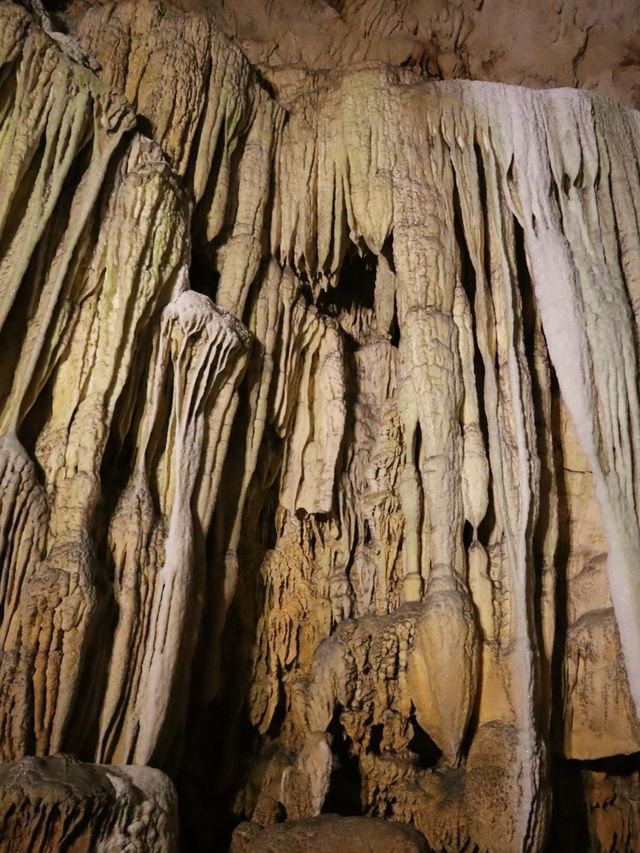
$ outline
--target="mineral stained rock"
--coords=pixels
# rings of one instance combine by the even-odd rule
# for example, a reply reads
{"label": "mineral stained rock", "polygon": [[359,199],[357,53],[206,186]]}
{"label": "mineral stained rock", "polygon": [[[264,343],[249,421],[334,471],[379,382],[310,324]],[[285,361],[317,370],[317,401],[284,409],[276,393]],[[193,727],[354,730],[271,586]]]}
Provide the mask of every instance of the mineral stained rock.
{"label": "mineral stained rock", "polygon": [[176,795],[170,780],[159,770],[142,766],[114,767],[84,764],[66,756],[55,756],[43,758],[30,757],[0,766],[0,829],[3,849],[12,851],[57,850],[134,851],[153,850],[161,853],[175,849],[178,828]]}
{"label": "mineral stained rock", "polygon": [[333,815],[323,815],[304,821],[291,821],[263,830],[250,823],[243,823],[235,831],[230,853],[278,853],[283,850],[299,853],[315,850],[330,849],[353,853],[365,850],[375,853],[384,853],[391,850],[401,853],[422,853],[427,850],[426,843],[420,834],[406,826],[373,818],[355,817],[340,817]]}
{"label": "mineral stained rock", "polygon": [[175,850],[180,836],[186,849],[280,850],[613,851],[640,849],[640,510],[640,112],[640,45],[634,4],[617,1],[597,13],[573,4],[526,4],[531,31],[507,23],[524,4],[351,1],[260,4],[115,0],[2,3],[0,9],[0,763],[0,842],[13,850]]}

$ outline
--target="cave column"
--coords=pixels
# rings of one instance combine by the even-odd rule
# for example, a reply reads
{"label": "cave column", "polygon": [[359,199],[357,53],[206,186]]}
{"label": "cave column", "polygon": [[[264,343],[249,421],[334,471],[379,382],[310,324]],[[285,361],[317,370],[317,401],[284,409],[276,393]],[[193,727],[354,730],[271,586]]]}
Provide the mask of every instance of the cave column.
{"label": "cave column", "polygon": [[[394,249],[399,295],[401,336],[400,341],[401,358],[404,368],[399,382],[408,466],[419,465],[425,503],[425,517],[429,519],[431,571],[465,577],[465,566],[462,533],[464,519],[461,480],[462,440],[459,419],[463,389],[456,326],[453,316],[456,275],[455,263],[456,255],[452,203],[452,175],[440,142],[433,136],[428,155],[419,163],[406,161],[406,176],[400,176],[396,210],[398,215],[394,235]],[[413,419],[418,423],[423,444],[419,460],[415,460],[415,430],[406,432]],[[425,580],[429,574],[429,566],[422,563],[421,572]],[[410,170],[421,173],[410,180]],[[409,561],[407,567],[410,574],[413,568]]]}
{"label": "cave column", "polygon": [[[406,141],[396,180],[394,257],[397,275],[402,373],[399,396],[405,441],[406,467],[416,466],[424,494],[424,518],[428,520],[429,561],[423,552],[420,569],[426,581],[423,612],[418,622],[409,661],[410,692],[418,721],[442,750],[445,761],[454,767],[460,761],[461,747],[475,701],[478,678],[478,639],[474,611],[467,585],[467,569],[463,542],[464,504],[462,486],[463,441],[460,420],[464,389],[454,309],[459,273],[459,256],[455,240],[453,208],[453,179],[448,154],[437,129],[431,128],[427,147],[422,127],[414,140],[405,132],[398,135]],[[414,592],[409,584],[414,554],[410,549],[405,564],[405,594]],[[412,503],[408,505],[414,516],[407,519],[410,534],[416,515]],[[422,444],[418,450],[415,438],[418,426]],[[404,511],[408,504],[402,492]],[[409,433],[405,427],[416,423]],[[452,659],[450,649],[458,650]]]}

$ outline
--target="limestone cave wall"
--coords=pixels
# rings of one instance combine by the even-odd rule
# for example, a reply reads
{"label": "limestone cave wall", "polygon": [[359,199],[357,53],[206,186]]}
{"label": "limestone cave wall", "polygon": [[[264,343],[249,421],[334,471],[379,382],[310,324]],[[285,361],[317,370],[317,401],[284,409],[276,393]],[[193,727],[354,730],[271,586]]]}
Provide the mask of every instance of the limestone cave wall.
{"label": "limestone cave wall", "polygon": [[640,112],[640,12],[629,2],[586,12],[587,4],[536,4],[520,28],[506,25],[523,4],[374,2],[172,3],[157,0],[19,4],[1,0],[0,12],[0,845],[9,850],[257,850],[632,851],[640,849],[640,391]]}

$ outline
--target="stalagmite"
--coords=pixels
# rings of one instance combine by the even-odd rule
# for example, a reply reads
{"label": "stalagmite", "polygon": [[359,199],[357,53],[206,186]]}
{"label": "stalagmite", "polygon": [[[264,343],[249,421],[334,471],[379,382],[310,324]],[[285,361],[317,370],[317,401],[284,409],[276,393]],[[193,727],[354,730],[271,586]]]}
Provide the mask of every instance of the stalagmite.
{"label": "stalagmite", "polygon": [[436,14],[428,3],[309,2],[276,40],[284,4],[79,0],[56,4],[0,2],[0,624],[0,839],[15,849],[175,850],[350,849],[361,837],[371,849],[460,851],[633,850],[640,846],[637,782],[640,747],[640,576],[638,335],[640,312],[640,116],[634,109],[596,93],[547,84],[584,85],[638,107],[633,49],[608,78],[599,64],[606,13],[562,24],[576,51],[543,80],[524,54],[512,75],[488,45],[486,4],[466,1]]}
{"label": "stalagmite", "polygon": [[[233,394],[249,335],[237,320],[216,308],[206,296],[185,290],[165,308],[149,381],[148,411],[143,412],[136,465],[131,482],[115,514],[110,533],[116,568],[114,594],[123,614],[131,607],[127,597],[137,585],[137,575],[144,565],[146,602],[119,622],[114,634],[113,660],[125,661],[132,650],[141,650],[134,664],[130,658],[125,666],[111,668],[102,710],[100,757],[144,764],[168,751],[173,696],[186,689],[188,668],[193,651],[195,633],[190,626],[198,621],[202,594],[201,551],[193,510],[199,477],[205,475],[200,489],[213,493],[205,503],[215,499],[217,484],[214,470],[199,470],[206,458],[203,447],[205,427],[224,444],[224,419],[230,398],[222,392],[225,384]],[[168,362],[171,362],[173,391],[168,424],[164,427],[169,442],[158,460],[153,484],[163,496],[161,518],[149,525],[146,516],[154,512],[147,472],[149,441],[156,425]],[[141,529],[133,529],[132,512],[139,517]],[[142,616],[144,620],[143,632],[135,624]],[[140,546],[152,549],[143,557]]]}

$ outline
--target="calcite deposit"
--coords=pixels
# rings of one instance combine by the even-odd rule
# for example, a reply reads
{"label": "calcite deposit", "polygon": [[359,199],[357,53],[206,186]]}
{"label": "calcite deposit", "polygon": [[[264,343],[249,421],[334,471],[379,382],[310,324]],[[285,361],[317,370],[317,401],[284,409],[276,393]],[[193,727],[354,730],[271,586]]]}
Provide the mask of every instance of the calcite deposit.
{"label": "calcite deposit", "polygon": [[[0,844],[11,850],[243,850],[632,851],[640,849],[640,389],[640,38],[635,4],[619,0],[598,11],[571,4],[353,0],[258,3],[79,0],[59,4],[1,0],[0,19]],[[511,19],[526,6],[531,35]]]}
{"label": "calcite deposit", "polygon": [[169,779],[159,770],[142,766],[114,767],[84,764],[66,755],[42,758],[30,757],[2,764],[0,768],[0,830],[3,849],[13,851],[57,850],[126,851],[157,851],[161,853],[175,849],[178,836],[177,808],[175,791]]}

